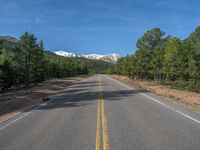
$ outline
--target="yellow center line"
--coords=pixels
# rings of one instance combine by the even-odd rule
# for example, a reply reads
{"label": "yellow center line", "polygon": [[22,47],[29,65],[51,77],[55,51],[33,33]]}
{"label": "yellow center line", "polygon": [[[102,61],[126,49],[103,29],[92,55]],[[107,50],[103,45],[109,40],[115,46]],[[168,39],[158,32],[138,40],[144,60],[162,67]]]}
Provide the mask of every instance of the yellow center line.
{"label": "yellow center line", "polygon": [[100,147],[101,137],[100,139],[101,133],[100,135],[101,127],[100,122],[102,122],[102,135],[103,141],[102,139],[103,143],[103,150],[107,150],[111,149],[109,147],[108,139],[107,126],[107,121],[105,113],[104,104],[103,92],[102,87],[103,86],[99,85],[99,90],[98,105],[97,118],[96,135],[96,150],[100,150],[101,145]]}
{"label": "yellow center line", "polygon": [[99,91],[98,104],[97,118],[96,134],[96,150],[100,150],[100,89]]}
{"label": "yellow center line", "polygon": [[101,104],[102,112],[102,122],[103,136],[103,149],[105,150],[109,150],[108,136],[107,129],[107,121],[104,108],[104,103],[103,92],[102,94]]}

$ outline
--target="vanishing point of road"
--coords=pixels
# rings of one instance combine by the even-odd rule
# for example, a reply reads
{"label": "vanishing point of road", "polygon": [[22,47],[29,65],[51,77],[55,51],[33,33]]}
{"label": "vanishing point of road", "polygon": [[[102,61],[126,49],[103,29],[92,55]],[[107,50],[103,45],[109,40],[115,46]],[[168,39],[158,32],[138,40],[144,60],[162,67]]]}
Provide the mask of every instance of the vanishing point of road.
{"label": "vanishing point of road", "polygon": [[76,84],[66,88],[65,92],[52,97],[50,101],[42,104],[38,107],[32,110],[25,112],[18,116],[4,123],[0,124],[0,150],[200,150],[200,116],[176,105],[163,100],[159,97],[141,90],[128,86],[105,75],[94,75]]}

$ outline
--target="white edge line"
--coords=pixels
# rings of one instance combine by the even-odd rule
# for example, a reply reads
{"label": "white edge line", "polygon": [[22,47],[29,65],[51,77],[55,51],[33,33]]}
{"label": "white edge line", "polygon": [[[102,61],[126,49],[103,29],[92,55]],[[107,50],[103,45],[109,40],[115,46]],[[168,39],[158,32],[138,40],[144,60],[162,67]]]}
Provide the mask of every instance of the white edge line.
{"label": "white edge line", "polygon": [[[49,101],[48,102],[39,104],[37,107],[31,110],[23,115],[22,115],[19,117],[16,116],[17,118],[7,123],[4,123],[6,124],[1,126],[1,125],[0,124],[1,127],[0,126],[0,130],[1,130],[8,126],[21,119],[32,113],[34,111],[41,107],[46,105],[52,101],[55,99],[53,99]],[[1,123],[2,124],[5,124],[3,123],[5,122]],[[19,116],[21,114],[20,112]]]}
{"label": "white edge line", "polygon": [[160,101],[145,94],[140,92],[136,89],[132,88],[125,84],[119,81],[108,76],[105,76],[120,84],[130,89],[134,89],[135,90],[140,94],[154,101],[155,102],[159,103],[159,104],[164,106],[170,109],[183,116],[199,124],[200,124],[200,120],[194,118],[184,113],[177,109],[166,104],[162,102],[160,102]]}
{"label": "white edge line", "polygon": [[[17,118],[7,123],[6,125],[6,122],[4,126],[3,124],[5,123],[3,121],[0,125],[0,130],[2,130],[6,127],[9,126],[15,122],[25,117],[30,114],[34,111],[41,107],[46,105],[52,101],[55,99],[53,99],[49,101],[48,102],[39,104],[40,105],[30,111],[19,117],[16,116]],[[79,82],[76,83],[72,85],[67,87],[66,89],[74,88],[72,87],[79,83],[83,81],[87,81],[89,78],[89,77],[85,79],[84,79]],[[52,97],[56,96],[57,95],[52,95]],[[22,113],[18,114],[19,115]]]}
{"label": "white edge line", "polygon": [[34,111],[35,110],[39,108],[41,106],[37,107],[32,110],[17,118],[11,121],[5,125],[1,127],[0,126],[0,130],[1,130],[15,122],[23,118]]}

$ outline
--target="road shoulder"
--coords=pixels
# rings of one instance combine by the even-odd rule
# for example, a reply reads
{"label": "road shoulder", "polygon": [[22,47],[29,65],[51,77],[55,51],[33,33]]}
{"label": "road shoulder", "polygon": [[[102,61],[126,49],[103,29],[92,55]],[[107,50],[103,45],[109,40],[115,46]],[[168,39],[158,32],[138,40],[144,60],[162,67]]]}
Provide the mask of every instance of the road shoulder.
{"label": "road shoulder", "polygon": [[0,96],[1,100],[0,105],[0,124],[26,112],[38,106],[45,101],[42,100],[45,98],[49,98],[64,91],[66,88],[79,82],[89,77],[87,76],[76,76],[78,77],[74,77],[65,79],[58,79],[52,83],[47,83],[47,82],[40,84],[37,86],[31,89],[31,90],[29,93],[23,94],[21,92],[11,93],[12,94],[7,93],[3,95],[2,93]]}
{"label": "road shoulder", "polygon": [[158,96],[163,100],[167,102],[173,103],[177,105],[187,109],[198,114],[200,114],[200,95],[199,93],[184,91],[173,89],[171,89],[167,86],[163,85],[159,85],[153,82],[143,81],[137,81],[130,79],[129,78],[125,76],[113,75],[107,75],[110,77],[117,80],[130,86],[136,87],[140,89],[145,90],[147,93],[154,94],[157,96]]}

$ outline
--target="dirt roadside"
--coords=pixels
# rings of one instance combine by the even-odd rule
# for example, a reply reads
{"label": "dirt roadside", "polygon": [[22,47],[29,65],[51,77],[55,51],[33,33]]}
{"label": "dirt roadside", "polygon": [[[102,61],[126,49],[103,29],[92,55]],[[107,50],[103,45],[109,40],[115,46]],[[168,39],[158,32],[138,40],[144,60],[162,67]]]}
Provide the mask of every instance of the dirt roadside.
{"label": "dirt roadside", "polygon": [[87,78],[89,76],[76,76],[78,77],[74,77],[63,79],[55,79],[41,83],[27,91],[23,90],[21,91],[13,92],[2,94],[0,94],[0,123],[1,123],[12,118],[21,113],[24,112],[34,106],[38,105],[43,102],[43,98],[49,97],[64,91],[68,86],[75,84],[80,81]]}
{"label": "dirt roadside", "polygon": [[177,89],[172,89],[168,86],[164,85],[159,85],[158,83],[151,81],[138,81],[130,79],[129,78],[125,76],[113,75],[108,75],[111,77],[118,80],[130,85],[143,89],[149,92],[154,93],[160,96],[163,96],[165,100],[181,105],[184,107],[189,109],[198,113],[200,113],[200,94],[198,93],[186,91],[176,90]]}

